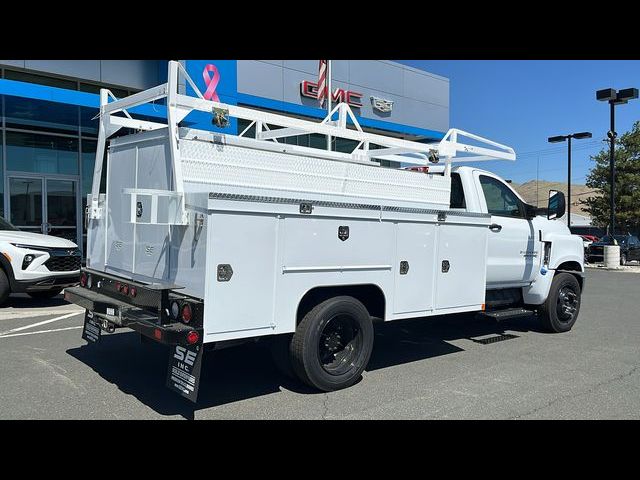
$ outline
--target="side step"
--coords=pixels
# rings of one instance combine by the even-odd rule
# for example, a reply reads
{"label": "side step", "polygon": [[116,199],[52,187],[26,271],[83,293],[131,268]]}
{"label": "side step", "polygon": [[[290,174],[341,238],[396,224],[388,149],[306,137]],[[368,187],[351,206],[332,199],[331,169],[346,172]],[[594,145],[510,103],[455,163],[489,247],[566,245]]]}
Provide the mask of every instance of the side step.
{"label": "side step", "polygon": [[479,315],[483,317],[487,317],[492,318],[498,321],[503,320],[509,318],[521,317],[531,315],[535,313],[534,311],[517,307],[519,308],[510,308],[490,311],[480,312]]}

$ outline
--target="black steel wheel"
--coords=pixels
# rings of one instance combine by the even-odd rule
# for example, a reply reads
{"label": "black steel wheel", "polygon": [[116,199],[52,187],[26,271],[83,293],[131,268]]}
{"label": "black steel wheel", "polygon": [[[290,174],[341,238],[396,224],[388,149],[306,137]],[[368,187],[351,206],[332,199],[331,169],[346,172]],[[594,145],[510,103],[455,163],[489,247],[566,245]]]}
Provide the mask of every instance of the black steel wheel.
{"label": "black steel wheel", "polygon": [[579,282],[574,275],[562,272],[555,275],[551,285],[549,293],[545,302],[541,306],[538,311],[539,317],[542,325],[545,330],[556,333],[565,332],[571,330],[577,319],[579,313],[581,301],[581,290]]}
{"label": "black steel wheel", "polygon": [[297,376],[308,385],[323,391],[337,390],[353,385],[360,377],[369,360],[372,351],[374,334],[370,316],[363,304],[353,297],[341,296],[326,300],[315,307],[302,319],[291,341],[290,350],[293,369]]}

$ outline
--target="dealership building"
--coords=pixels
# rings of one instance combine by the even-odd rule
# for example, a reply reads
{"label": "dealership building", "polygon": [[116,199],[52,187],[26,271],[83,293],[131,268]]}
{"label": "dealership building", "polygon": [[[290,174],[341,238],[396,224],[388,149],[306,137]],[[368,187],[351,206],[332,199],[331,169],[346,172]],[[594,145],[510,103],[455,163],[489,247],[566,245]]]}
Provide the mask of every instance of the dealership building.
{"label": "dealership building", "polygon": [[[75,241],[83,250],[86,239],[83,214],[87,195],[91,189],[97,141],[99,88],[109,88],[118,99],[167,81],[167,60],[0,60],[0,211],[2,216],[21,229],[65,237]],[[441,139],[449,126],[449,79],[391,61],[356,60],[333,60],[331,69],[333,100],[348,102],[365,131],[425,142]],[[183,65],[200,90],[215,100],[314,120],[322,119],[327,114],[316,98],[319,60],[182,60]],[[137,107],[132,112],[143,118],[158,121],[167,115],[162,103]],[[305,135],[282,140],[290,143],[326,149],[326,136]],[[202,112],[194,112],[182,122],[186,126],[214,130],[210,117]],[[333,138],[332,149],[339,151],[351,151],[355,146],[353,141]],[[236,134],[248,128],[248,122],[233,120],[224,131]],[[182,87],[187,94],[194,94],[186,82]]]}

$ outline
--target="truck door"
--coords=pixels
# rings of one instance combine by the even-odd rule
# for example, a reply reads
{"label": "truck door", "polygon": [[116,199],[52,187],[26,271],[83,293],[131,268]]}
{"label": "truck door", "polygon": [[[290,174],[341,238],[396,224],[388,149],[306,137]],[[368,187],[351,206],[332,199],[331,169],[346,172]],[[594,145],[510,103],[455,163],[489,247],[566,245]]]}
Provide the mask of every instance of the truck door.
{"label": "truck door", "polygon": [[539,265],[540,254],[535,237],[535,230],[531,220],[526,219],[524,204],[508,185],[498,178],[479,172],[475,172],[481,206],[483,211],[491,214],[491,223],[488,244],[487,275],[487,288],[513,287],[527,284],[532,281]]}

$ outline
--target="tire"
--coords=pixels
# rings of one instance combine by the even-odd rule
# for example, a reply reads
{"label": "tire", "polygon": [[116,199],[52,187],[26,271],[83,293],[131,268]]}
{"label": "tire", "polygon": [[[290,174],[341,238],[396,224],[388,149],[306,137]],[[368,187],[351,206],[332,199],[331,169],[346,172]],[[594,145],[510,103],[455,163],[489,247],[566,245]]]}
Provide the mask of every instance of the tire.
{"label": "tire", "polygon": [[292,336],[290,333],[285,335],[279,335],[273,338],[269,343],[269,348],[272,359],[279,372],[288,378],[295,379],[297,377],[293,369],[290,353],[290,347]]}
{"label": "tire", "polygon": [[3,305],[8,299],[11,292],[10,284],[5,272],[0,268],[0,305]]}
{"label": "tire", "polygon": [[296,376],[306,384],[321,391],[332,391],[349,387],[358,381],[370,358],[373,347],[374,333],[372,322],[368,311],[360,301],[348,296],[339,296],[323,301],[306,314],[298,326],[291,341],[290,348],[291,362]]}
{"label": "tire", "polygon": [[542,327],[549,332],[559,333],[570,331],[577,319],[579,313],[581,301],[581,290],[578,281],[574,275],[567,273],[559,273],[554,276],[547,299],[541,306],[538,311]]}
{"label": "tire", "polygon": [[626,265],[627,261],[627,255],[624,253],[623,252],[620,256],[620,265],[622,266]]}
{"label": "tire", "polygon": [[50,299],[58,295],[63,290],[60,288],[56,289],[41,291],[27,292],[29,296],[30,296],[35,299]]}

